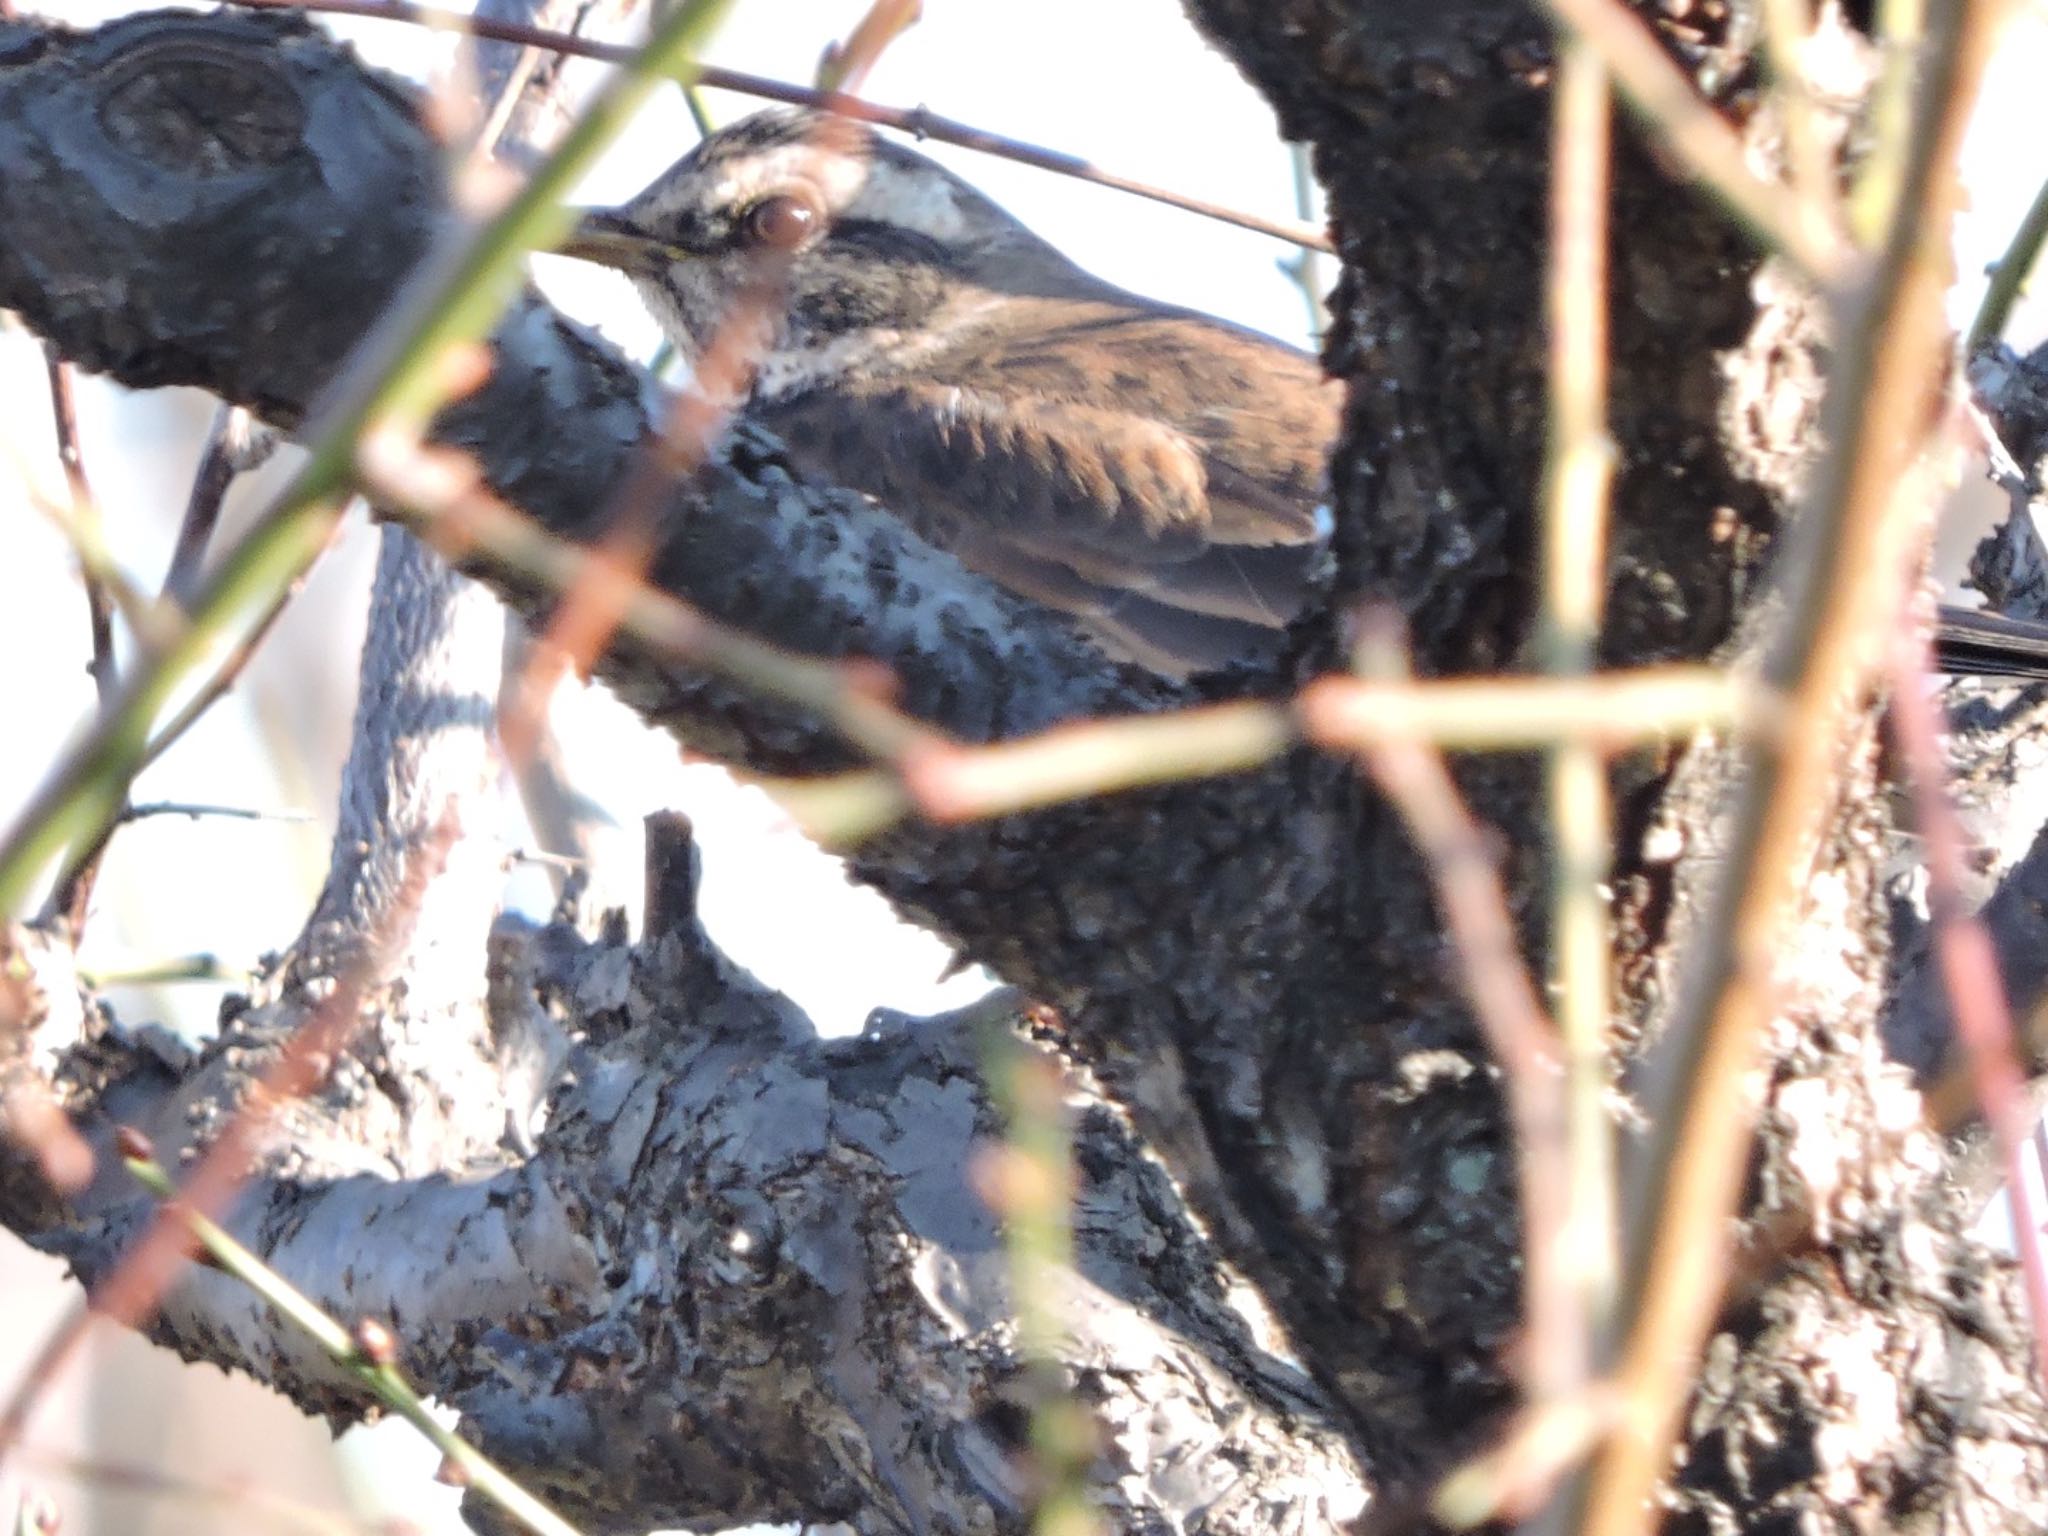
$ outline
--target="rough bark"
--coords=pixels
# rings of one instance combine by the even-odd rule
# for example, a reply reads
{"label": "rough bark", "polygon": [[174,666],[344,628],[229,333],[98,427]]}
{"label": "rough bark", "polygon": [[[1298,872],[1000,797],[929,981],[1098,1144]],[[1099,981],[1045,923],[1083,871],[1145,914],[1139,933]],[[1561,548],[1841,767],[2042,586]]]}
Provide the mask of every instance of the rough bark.
{"label": "rough bark", "polygon": [[[1028,1514],[1028,1394],[1014,1344],[1008,1261],[993,1219],[965,1175],[1002,1133],[979,1075],[1015,1004],[927,1022],[883,1019],[858,1040],[819,1041],[794,1007],[724,961],[697,927],[688,826],[656,827],[651,929],[637,947],[506,924],[492,949],[500,1028],[537,1037],[577,1024],[539,1146],[410,1178],[362,1168],[367,1156],[397,1160],[410,1128],[306,1106],[237,1207],[236,1231],[336,1316],[390,1319],[409,1375],[462,1412],[467,1433],[588,1530],[610,1532],[768,1520],[848,1521],[866,1530],[1022,1529]],[[1308,1379],[1261,1347],[1207,1246],[1119,1115],[1075,1078],[1078,1270],[1058,1284],[1071,1335],[1064,1377],[1099,1422],[1096,1491],[1130,1528],[1197,1525],[1214,1531],[1331,1530],[1363,1500],[1359,1469]],[[73,1020],[64,1082],[69,1108],[103,1140],[114,1122],[161,1130],[241,1069],[235,1034],[191,1064],[84,1024],[59,951],[35,950],[53,1017]],[[173,1291],[151,1329],[171,1348],[255,1375],[342,1424],[363,1406],[335,1369],[227,1276],[194,1270]],[[33,1180],[6,1181],[9,1219],[91,1282],[105,1274],[150,1214],[115,1168],[66,1212],[28,1219]],[[456,1103],[476,1146],[500,1137],[506,1106],[479,1093]]]}
{"label": "rough bark", "polygon": [[[1380,1493],[1406,1492],[1482,1438],[1510,1402],[1519,1277],[1511,1138],[1422,876],[1398,824],[1339,763],[1297,753],[1260,772],[961,828],[908,827],[865,848],[857,874],[1060,1014],[1058,1045],[1122,1107],[1084,1110],[1084,1293],[1101,1302],[1068,1360],[1115,1446],[1096,1469],[1129,1521],[1263,1530],[1339,1519],[1360,1467]],[[392,1314],[415,1370],[499,1452],[596,1526],[793,1517],[951,1530],[1016,1524],[1008,1355],[988,1228],[961,1175],[987,1114],[955,1024],[826,1047],[672,924],[633,953],[507,939],[501,1017],[547,1002],[580,1037],[536,1151],[464,1184],[264,1171],[239,1226],[338,1310]],[[1867,733],[1843,744],[1847,790],[1785,963],[1751,1217],[1798,1234],[1796,1263],[1749,1287],[1715,1339],[1672,1498],[1687,1530],[2031,1528],[2048,1488],[2047,1440],[2009,1272],[1968,1237],[1973,1211],[1879,1033],[1892,957],[1882,765]],[[1190,0],[1190,9],[1316,147],[1346,265],[1327,359],[1353,389],[1335,466],[1339,587],[1298,634],[1298,670],[1333,655],[1336,613],[1361,594],[1397,605],[1432,671],[1516,665],[1528,641],[1542,400],[1540,299],[1548,34],[1521,5]],[[0,35],[0,297],[79,361],[132,383],[194,382],[293,422],[445,221],[429,150],[401,99],[305,30],[273,22],[156,18],[76,37],[18,25]],[[1742,641],[1753,589],[1805,463],[1821,380],[1818,306],[1631,140],[1617,169],[1614,428],[1621,452],[1608,657],[1698,656]],[[1183,701],[1188,692],[1110,667],[1049,615],[980,583],[879,509],[793,480],[773,443],[743,429],[704,475],[671,493],[654,579],[708,611],[798,651],[882,660],[910,711],[970,741]],[[502,493],[561,534],[593,539],[648,427],[638,378],[530,297],[499,328],[492,379],[438,424]],[[1678,942],[1698,920],[1731,790],[1725,754],[1706,744],[1623,767],[1621,1069],[1653,1104]],[[627,700],[692,745],[779,772],[847,762],[829,726],[618,644],[604,665]],[[194,1276],[156,1327],[178,1347],[241,1364],[338,1413],[344,1405],[213,1276]],[[1512,894],[1538,959],[1543,848],[1532,764],[1495,758],[1460,773],[1476,808],[1505,835]],[[1754,13],[1739,3],[1659,23],[1696,78],[1754,134]],[[5,1217],[95,1275],[137,1214],[105,1190],[65,1220],[23,1192]],[[1138,1147],[1155,1154],[1309,1375],[1290,1380],[1220,1304],[1226,1281]],[[89,1121],[182,1092],[103,1038],[116,1065],[70,1089]],[[1172,1447],[1209,1445],[1244,1474],[1217,1499]],[[1167,1382],[1188,1416],[1146,1422],[1128,1405]],[[547,595],[478,567],[528,613]]]}

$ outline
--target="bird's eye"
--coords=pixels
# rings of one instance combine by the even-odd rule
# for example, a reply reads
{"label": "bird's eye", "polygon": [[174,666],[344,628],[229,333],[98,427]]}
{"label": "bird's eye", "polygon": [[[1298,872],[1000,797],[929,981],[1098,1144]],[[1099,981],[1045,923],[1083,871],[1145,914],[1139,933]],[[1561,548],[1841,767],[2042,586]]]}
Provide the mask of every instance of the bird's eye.
{"label": "bird's eye", "polygon": [[823,224],[822,210],[812,198],[794,193],[769,195],[751,206],[743,216],[742,227],[748,243],[754,246],[785,252],[793,251],[805,243]]}

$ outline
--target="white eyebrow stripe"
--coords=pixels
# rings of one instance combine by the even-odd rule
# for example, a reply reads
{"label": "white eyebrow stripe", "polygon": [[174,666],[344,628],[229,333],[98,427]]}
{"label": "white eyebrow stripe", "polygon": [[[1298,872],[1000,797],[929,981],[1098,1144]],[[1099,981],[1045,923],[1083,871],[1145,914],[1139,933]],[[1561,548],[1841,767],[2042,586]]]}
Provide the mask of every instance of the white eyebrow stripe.
{"label": "white eyebrow stripe", "polygon": [[835,154],[808,144],[791,144],[733,159],[720,168],[724,172],[711,188],[712,202],[739,208],[774,188],[795,181],[808,182],[822,191],[829,207],[840,211],[857,198],[867,177],[865,158]]}
{"label": "white eyebrow stripe", "polygon": [[874,161],[854,205],[860,216],[909,228],[948,245],[966,235],[969,222],[961,207],[958,191],[949,178],[935,167],[910,170],[880,159]]}
{"label": "white eyebrow stripe", "polygon": [[901,226],[943,243],[954,243],[967,233],[970,224],[953,181],[938,167],[903,167],[882,158],[829,151],[810,144],[790,144],[734,158],[718,166],[708,187],[698,176],[685,176],[657,189],[640,204],[641,215],[653,221],[672,217],[688,206],[742,209],[777,188],[797,181],[815,186],[837,217],[852,217]]}

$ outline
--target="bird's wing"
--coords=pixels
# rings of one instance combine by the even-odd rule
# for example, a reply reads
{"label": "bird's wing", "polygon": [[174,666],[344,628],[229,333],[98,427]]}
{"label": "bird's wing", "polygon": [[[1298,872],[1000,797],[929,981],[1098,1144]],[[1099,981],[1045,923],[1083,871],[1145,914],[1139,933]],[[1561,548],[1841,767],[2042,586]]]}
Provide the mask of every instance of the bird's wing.
{"label": "bird's wing", "polygon": [[[1179,376],[1165,392],[1177,415],[1141,413],[1073,389],[1027,397],[941,378],[851,380],[760,405],[756,417],[782,436],[807,472],[872,494],[966,564],[1032,598],[1077,615],[1115,650],[1167,671],[1205,670],[1260,649],[1298,612],[1318,543],[1317,489],[1335,414],[1293,403],[1301,420],[1275,432],[1234,436],[1216,406],[1195,407],[1196,397],[1220,398]],[[995,378],[1048,377],[1042,368],[1013,375],[994,358]],[[1161,390],[1148,382],[1142,404],[1157,407]],[[1312,363],[1303,358],[1312,395],[1321,391]],[[1245,409],[1275,408],[1254,390]]]}
{"label": "bird's wing", "polygon": [[1133,421],[1164,432],[1199,464],[1206,540],[1235,545],[1296,544],[1320,539],[1314,508],[1323,499],[1325,462],[1337,432],[1340,386],[1325,378],[1316,359],[1267,338],[1204,316],[1118,295],[1093,302],[1011,299],[1003,311],[1010,321],[998,335],[978,339],[972,332],[950,354],[929,358],[921,371],[935,381],[1018,395],[1039,413],[1065,415],[1067,430],[1091,434],[1103,421]]}

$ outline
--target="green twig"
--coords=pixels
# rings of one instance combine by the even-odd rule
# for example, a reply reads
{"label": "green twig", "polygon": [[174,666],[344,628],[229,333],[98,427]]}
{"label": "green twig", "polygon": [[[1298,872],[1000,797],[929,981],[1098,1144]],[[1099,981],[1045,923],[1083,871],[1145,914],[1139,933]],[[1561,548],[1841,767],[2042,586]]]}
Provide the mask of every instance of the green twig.
{"label": "green twig", "polygon": [[700,87],[695,82],[683,85],[683,94],[686,105],[700,139],[710,137],[716,130],[716,124]]}
{"label": "green twig", "polygon": [[1831,368],[1820,433],[1827,447],[1808,478],[1804,504],[1779,541],[1776,625],[1764,648],[1764,679],[1789,699],[1798,728],[1742,745],[1732,776],[1743,787],[1718,855],[1720,875],[1695,935],[1692,974],[1665,1022],[1666,1058],[1649,1069],[1638,1101],[1650,1125],[1628,1196],[1624,1237],[1624,1342],[1616,1374],[1622,1413],[1586,1481],[1584,1536],[1635,1536],[1648,1528],[1695,1367],[1723,1295],[1733,1214],[1741,1202],[1755,1119],[1755,1060],[1774,1004],[1773,967],[1837,786],[1837,761],[1870,677],[1870,633],[1898,603],[1908,543],[1899,509],[1928,488],[1914,466],[1939,409],[1949,348],[1943,313],[1961,141],[2004,12],[1997,0],[1932,7],[1909,120],[1901,139],[1902,179],[1867,279],[1842,299],[1830,329]]}
{"label": "green twig", "polygon": [[1864,247],[1876,247],[1892,224],[1913,152],[1913,96],[1921,70],[1921,43],[1927,24],[1927,0],[1882,0],[1877,9],[1881,72],[1872,97],[1870,113],[1872,147],[1858,168],[1847,206],[1853,234]]}
{"label": "green twig", "polygon": [[2048,234],[2048,181],[2043,182],[2002,257],[1991,272],[1990,280],[1965,340],[1965,357],[1972,357],[2002,336],[2015,305],[2031,275]]}
{"label": "green twig", "polygon": [[143,987],[189,983],[245,983],[254,968],[245,968],[238,973],[226,968],[215,954],[208,952],[196,953],[127,969],[79,971],[79,981],[88,989],[96,992],[114,986]]}
{"label": "green twig", "polygon": [[195,597],[187,630],[131,676],[0,843],[0,914],[18,911],[42,870],[67,847],[96,838],[122,802],[147,749],[152,724],[182,684],[229,636],[239,616],[268,604],[306,569],[324,546],[354,471],[357,441],[372,423],[387,417],[422,426],[444,400],[448,385],[434,365],[448,349],[484,335],[516,291],[525,251],[562,239],[575,221],[563,198],[661,80],[691,75],[693,54],[728,0],[684,0],[639,53],[608,80],[556,150],[498,216],[428,264],[426,273],[356,351],[343,373],[309,413],[309,457],[295,478]]}
{"label": "green twig", "polygon": [[[1606,1048],[1610,1007],[1611,923],[1606,896],[1612,817],[1605,755],[1594,742],[1564,739],[1548,755],[1548,795],[1554,833],[1552,963],[1566,1071],[1562,1126],[1565,1206],[1558,1231],[1530,1231],[1531,1392],[1538,1401],[1557,1401],[1582,1389],[1591,1370],[1592,1342],[1610,1323],[1617,1285],[1615,1168],[1606,1100]],[[1608,434],[1606,285],[1610,146],[1609,73],[1591,48],[1574,37],[1561,50],[1554,100],[1549,315],[1550,458],[1546,468],[1543,634],[1546,669],[1561,678],[1592,674],[1605,596],[1607,536],[1616,450]],[[1539,1281],[1556,1289],[1542,1297]]]}
{"label": "green twig", "polygon": [[1763,39],[1772,88],[1771,97],[1784,123],[1787,163],[1796,196],[1813,214],[1833,225],[1838,219],[1841,200],[1834,162],[1821,130],[1819,105],[1802,52],[1814,33],[1814,9],[1808,0],[1762,0]]}
{"label": "green twig", "polygon": [[[312,1340],[334,1364],[382,1404],[412,1424],[464,1474],[468,1484],[529,1530],[544,1536],[579,1536],[576,1530],[470,1444],[440,1422],[405,1379],[390,1356],[395,1347],[382,1327],[365,1326],[352,1333],[212,1220],[182,1206],[178,1213],[197,1243],[218,1268],[247,1284],[286,1321]],[[150,1193],[167,1202],[177,1202],[180,1193],[169,1175],[153,1158],[130,1149],[123,1165]]]}
{"label": "green twig", "polygon": [[1841,268],[1844,252],[1834,229],[1788,187],[1751,170],[1740,134],[1706,99],[1665,50],[1648,25],[1619,0],[1543,0],[1562,28],[1591,45],[1614,77],[1615,85],[1652,134],[1765,248],[1783,253],[1815,281],[1825,282]]}
{"label": "green twig", "polygon": [[1059,1305],[1073,1262],[1071,1207],[1075,1175],[1059,1065],[1044,1053],[1025,1046],[996,1021],[989,1022],[983,1055],[987,1082],[1007,1127],[1001,1155],[983,1165],[983,1193],[1001,1221],[1010,1266],[1019,1353],[1024,1361],[1024,1389],[1032,1410],[1030,1438],[1036,1499],[1033,1527],[1038,1536],[1089,1536],[1098,1526],[1087,1496],[1087,1468],[1092,1458],[1092,1433],[1086,1411],[1067,1388],[1060,1356],[1068,1336]]}
{"label": "green twig", "polygon": [[[1775,731],[1783,725],[1782,700],[1747,675],[1722,668],[1674,665],[1576,678],[1363,679],[1329,676],[1310,681],[1293,702],[1237,701],[1150,715],[1076,721],[1009,741],[967,748],[930,732],[882,758],[890,765],[827,778],[775,783],[774,794],[813,836],[839,847],[855,845],[914,812],[942,822],[962,822],[1015,813],[1109,793],[1256,768],[1300,741],[1346,754],[1417,743],[1463,752],[1527,751],[1575,741],[1610,750],[1718,729],[1742,736]],[[735,680],[805,704],[771,672],[728,668]],[[661,626],[629,615],[626,628],[668,653],[701,660],[681,646],[661,646]],[[878,714],[872,726],[829,713],[853,746],[865,745],[848,724],[867,730],[893,722]],[[870,712],[884,706],[856,698]],[[509,558],[489,545],[495,561]]]}

